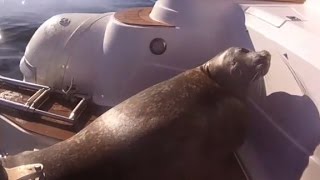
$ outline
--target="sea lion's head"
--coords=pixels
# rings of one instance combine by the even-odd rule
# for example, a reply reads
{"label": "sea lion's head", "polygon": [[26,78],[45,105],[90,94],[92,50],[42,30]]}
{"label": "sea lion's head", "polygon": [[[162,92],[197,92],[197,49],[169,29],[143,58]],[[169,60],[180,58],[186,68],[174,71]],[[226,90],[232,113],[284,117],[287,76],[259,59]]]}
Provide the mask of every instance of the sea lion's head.
{"label": "sea lion's head", "polygon": [[232,47],[214,57],[206,63],[201,66],[201,69],[212,79],[222,87],[240,89],[246,89],[254,81],[266,75],[270,68],[270,64],[271,56],[269,52],[264,50],[259,52],[251,51],[244,48]]}

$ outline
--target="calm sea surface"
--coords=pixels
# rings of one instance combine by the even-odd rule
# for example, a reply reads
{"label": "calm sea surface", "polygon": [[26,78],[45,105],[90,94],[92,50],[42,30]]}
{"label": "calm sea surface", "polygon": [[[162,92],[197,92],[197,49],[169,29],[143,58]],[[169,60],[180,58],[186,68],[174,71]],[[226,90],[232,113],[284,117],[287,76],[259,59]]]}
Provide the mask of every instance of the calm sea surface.
{"label": "calm sea surface", "polygon": [[19,69],[19,62],[24,53],[26,45],[38,27],[47,19],[57,14],[66,13],[100,13],[116,11],[124,8],[135,7],[151,6],[154,4],[154,0],[0,0],[0,75],[18,79],[23,79]]}

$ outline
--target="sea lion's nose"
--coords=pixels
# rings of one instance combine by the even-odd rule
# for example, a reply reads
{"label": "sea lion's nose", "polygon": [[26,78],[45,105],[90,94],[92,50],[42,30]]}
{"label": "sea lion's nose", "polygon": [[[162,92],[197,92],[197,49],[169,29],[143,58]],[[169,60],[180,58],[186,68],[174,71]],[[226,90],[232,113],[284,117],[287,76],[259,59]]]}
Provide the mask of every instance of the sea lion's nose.
{"label": "sea lion's nose", "polygon": [[259,52],[258,51],[256,58],[254,62],[256,71],[261,72],[261,75],[265,75],[268,71],[270,67],[271,54],[268,51],[264,50]]}
{"label": "sea lion's nose", "polygon": [[262,57],[260,57],[255,61],[255,65],[258,66],[265,66],[269,64],[270,63],[269,59],[261,56]]}
{"label": "sea lion's nose", "polygon": [[268,66],[270,65],[271,55],[268,51],[264,50],[262,51],[261,51],[257,53],[257,57],[255,61],[255,63],[257,66],[260,65],[264,66]]}
{"label": "sea lion's nose", "polygon": [[260,50],[259,55],[262,56],[265,60],[266,61],[270,62],[271,58],[271,56],[270,52],[269,52],[265,50],[262,51],[261,52]]}

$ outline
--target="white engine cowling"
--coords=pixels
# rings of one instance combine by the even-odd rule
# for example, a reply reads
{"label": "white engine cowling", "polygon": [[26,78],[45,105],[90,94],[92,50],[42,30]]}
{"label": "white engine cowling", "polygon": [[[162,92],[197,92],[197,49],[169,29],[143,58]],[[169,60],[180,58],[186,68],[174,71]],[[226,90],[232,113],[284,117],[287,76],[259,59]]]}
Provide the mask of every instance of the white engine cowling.
{"label": "white engine cowling", "polygon": [[[231,1],[219,0],[185,0],[181,2],[169,0],[158,0],[155,5],[150,15],[151,19],[172,25],[174,27],[141,26],[124,24],[115,18],[114,13],[104,14],[65,14],[54,16],[43,24],[34,35],[27,47],[25,55],[21,61],[20,68],[24,75],[25,81],[33,82],[46,85],[59,90],[66,89],[72,84],[77,92],[91,96],[94,103],[101,105],[113,106],[145,88],[175,75],[186,69],[198,66],[220,52],[231,46],[237,46],[252,48],[250,39],[246,31],[244,15],[241,7]],[[160,55],[152,53],[150,49],[150,43],[157,38],[163,40],[166,46],[165,52]]]}
{"label": "white engine cowling", "polygon": [[55,16],[51,18],[41,25],[32,38],[27,46],[25,54],[20,63],[20,68],[24,76],[24,80],[30,82],[46,85],[58,90],[67,89],[73,82],[79,92],[87,93],[91,91],[94,84],[92,80],[95,76],[93,71],[95,65],[96,55],[102,55],[103,53],[102,47],[105,27],[109,20],[111,13],[107,14],[63,14]]}

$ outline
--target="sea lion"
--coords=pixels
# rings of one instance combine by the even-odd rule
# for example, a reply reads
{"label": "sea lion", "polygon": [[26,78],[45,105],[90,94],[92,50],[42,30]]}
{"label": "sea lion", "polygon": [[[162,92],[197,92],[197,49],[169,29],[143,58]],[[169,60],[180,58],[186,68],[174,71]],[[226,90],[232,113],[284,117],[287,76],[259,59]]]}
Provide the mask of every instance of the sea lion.
{"label": "sea lion", "polygon": [[266,51],[256,52],[241,48],[233,47],[223,52],[199,67],[186,71],[168,80],[157,84],[144,90],[121,103],[105,113],[70,139],[63,141],[52,146],[35,152],[26,152],[2,159],[3,167],[10,168],[25,164],[42,163],[46,179],[92,179],[97,178],[106,179],[211,179],[219,174],[224,159],[244,142],[247,120],[246,95],[249,84],[266,74],[270,66],[270,54]]}

